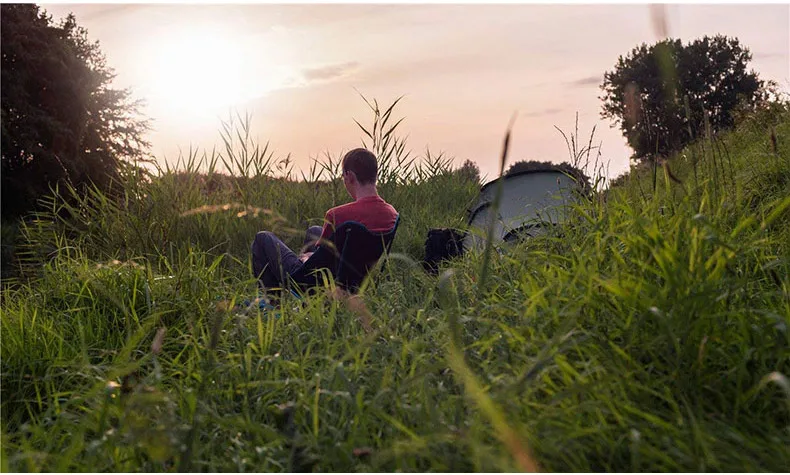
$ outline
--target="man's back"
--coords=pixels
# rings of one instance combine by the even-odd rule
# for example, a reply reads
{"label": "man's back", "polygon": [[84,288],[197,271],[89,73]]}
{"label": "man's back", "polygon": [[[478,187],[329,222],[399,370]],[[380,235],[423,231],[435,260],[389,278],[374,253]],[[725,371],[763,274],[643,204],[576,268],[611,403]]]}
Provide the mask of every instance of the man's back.
{"label": "man's back", "polygon": [[360,198],[350,203],[338,206],[331,209],[326,212],[324,225],[321,236],[323,239],[328,239],[337,227],[348,221],[353,221],[358,222],[365,226],[370,232],[380,232],[390,230],[394,225],[398,215],[397,210],[378,195],[373,195]]}

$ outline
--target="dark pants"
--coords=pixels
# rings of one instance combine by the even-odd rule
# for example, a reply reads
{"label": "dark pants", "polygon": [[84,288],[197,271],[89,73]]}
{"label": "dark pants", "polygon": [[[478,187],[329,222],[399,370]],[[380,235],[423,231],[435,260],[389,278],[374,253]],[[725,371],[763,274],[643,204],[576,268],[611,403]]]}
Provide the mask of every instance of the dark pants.
{"label": "dark pants", "polygon": [[[257,232],[251,247],[252,255],[253,273],[259,280],[259,285],[265,288],[277,287],[284,284],[289,276],[301,267],[302,262],[297,255],[290,249],[274,234],[268,231]],[[311,226],[307,230],[303,246],[306,253],[315,251],[315,243],[321,235],[322,226]]]}

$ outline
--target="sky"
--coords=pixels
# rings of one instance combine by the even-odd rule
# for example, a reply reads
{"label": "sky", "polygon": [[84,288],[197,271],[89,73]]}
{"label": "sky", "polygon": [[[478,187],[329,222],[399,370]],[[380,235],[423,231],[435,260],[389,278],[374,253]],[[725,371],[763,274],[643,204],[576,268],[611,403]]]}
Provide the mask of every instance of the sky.
{"label": "sky", "polygon": [[[174,162],[180,149],[220,147],[220,122],[233,111],[252,114],[251,136],[261,143],[269,142],[277,158],[290,154],[297,168],[307,171],[310,161],[328,153],[335,157],[361,144],[362,133],[353,119],[368,125],[372,117],[359,93],[384,105],[404,95],[393,114],[405,119],[398,128],[416,157],[443,152],[458,165],[469,158],[490,178],[496,175],[505,131],[510,118],[517,113],[508,161],[533,160],[559,162],[569,159],[565,141],[555,127],[572,133],[577,112],[580,136],[586,143],[593,128],[610,178],[627,171],[631,153],[620,132],[610,121],[601,118],[600,86],[605,71],[612,70],[618,58],[640,44],[658,41],[648,4],[620,5],[568,4],[561,5],[399,4],[219,4],[46,4],[41,5],[57,20],[72,11],[91,39],[98,41],[116,75],[115,86],[132,88],[134,97],[146,100],[145,113],[154,120],[149,137],[156,160]],[[790,6],[745,4],[665,5],[668,35],[686,42],[705,35],[723,34],[737,37],[753,54],[752,68],[764,79],[776,80],[785,91],[790,91]]]}

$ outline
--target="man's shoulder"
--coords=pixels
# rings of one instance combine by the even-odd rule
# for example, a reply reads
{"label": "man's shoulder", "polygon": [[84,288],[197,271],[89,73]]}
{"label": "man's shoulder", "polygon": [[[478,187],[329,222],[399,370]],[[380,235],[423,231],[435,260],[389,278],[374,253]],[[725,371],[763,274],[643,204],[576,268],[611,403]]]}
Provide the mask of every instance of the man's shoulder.
{"label": "man's shoulder", "polygon": [[326,213],[327,218],[338,219],[352,219],[358,215],[365,215],[372,210],[381,210],[383,207],[393,214],[398,214],[397,210],[390,204],[380,197],[374,200],[369,200],[355,201],[334,207],[328,210]]}
{"label": "man's shoulder", "polygon": [[342,212],[346,210],[353,209],[354,202],[339,205],[331,208],[327,210],[326,215],[328,216],[337,214],[339,212],[343,213]]}
{"label": "man's shoulder", "polygon": [[397,214],[397,210],[392,205],[382,198],[383,197],[378,196],[376,200],[370,203],[371,207],[373,207],[379,210],[383,211],[385,210],[392,214]]}
{"label": "man's shoulder", "polygon": [[396,215],[398,214],[398,212],[394,206],[390,203],[382,199],[382,205],[386,208],[392,213]]}
{"label": "man's shoulder", "polygon": [[374,212],[382,212],[389,213],[394,215],[397,214],[397,210],[389,203],[381,197],[377,196],[375,200],[373,200],[366,202],[361,202],[359,208],[365,208],[373,210],[377,210]]}
{"label": "man's shoulder", "polygon": [[349,215],[353,215],[355,212],[354,202],[336,206],[326,211],[325,217],[325,221],[328,221],[334,223],[337,221],[343,221],[347,220]]}
{"label": "man's shoulder", "polygon": [[393,205],[391,203],[384,201],[384,204],[394,212],[397,213],[397,211]]}

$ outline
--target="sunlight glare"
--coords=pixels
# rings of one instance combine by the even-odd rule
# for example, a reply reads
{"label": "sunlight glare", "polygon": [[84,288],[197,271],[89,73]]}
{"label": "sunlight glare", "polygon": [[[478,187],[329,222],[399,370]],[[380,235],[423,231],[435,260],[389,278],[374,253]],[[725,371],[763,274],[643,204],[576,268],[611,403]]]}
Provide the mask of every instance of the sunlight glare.
{"label": "sunlight glare", "polygon": [[272,88],[272,84],[261,83],[252,77],[254,73],[251,63],[260,62],[260,57],[252,58],[244,52],[249,48],[241,37],[235,37],[231,32],[213,31],[196,30],[172,32],[165,38],[161,38],[151,46],[153,50],[151,69],[148,74],[149,104],[161,113],[182,116],[186,115],[199,116],[215,113],[223,109],[268,92]]}

